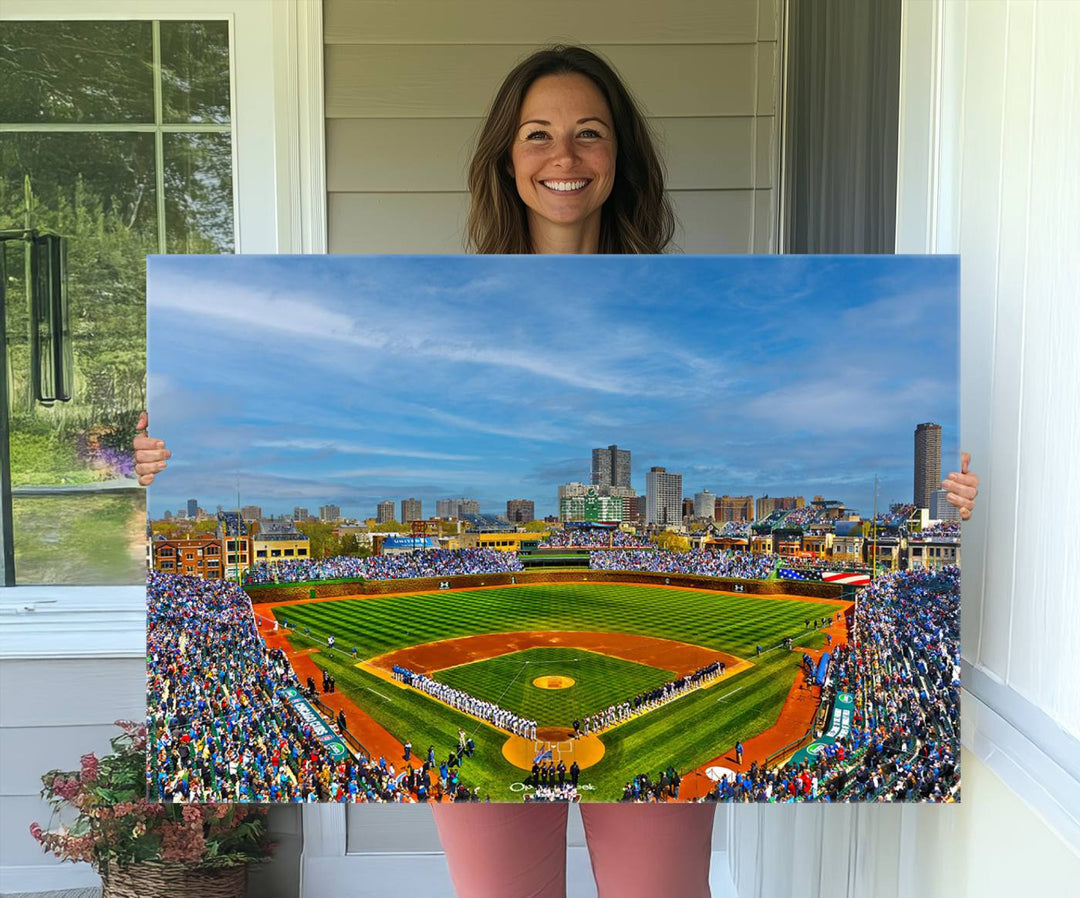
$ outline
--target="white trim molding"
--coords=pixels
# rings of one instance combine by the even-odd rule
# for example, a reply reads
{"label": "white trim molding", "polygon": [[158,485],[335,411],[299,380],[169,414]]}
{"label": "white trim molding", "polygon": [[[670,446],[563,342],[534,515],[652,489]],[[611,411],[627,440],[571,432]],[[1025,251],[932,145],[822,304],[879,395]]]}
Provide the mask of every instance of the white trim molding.
{"label": "white trim molding", "polygon": [[105,659],[129,659],[145,657],[145,586],[85,587],[19,586],[0,589],[0,660],[33,660],[82,658]]}
{"label": "white trim molding", "polygon": [[276,53],[279,63],[275,65],[278,129],[278,154],[285,161],[278,170],[288,178],[287,184],[279,184],[279,193],[289,201],[279,220],[279,252],[300,253],[325,253],[327,249],[327,213],[323,52],[323,0],[280,0],[274,4],[274,22]]}
{"label": "white trim molding", "polygon": [[0,6],[0,20],[74,20],[217,19],[231,22],[232,54],[234,176],[236,251],[244,253],[326,252],[326,210],[322,59],[322,0],[29,0],[5,0]]}
{"label": "white trim molding", "polygon": [[1037,707],[1009,688],[996,682],[984,672],[964,661],[962,674],[965,685],[962,702],[962,744],[981,760],[1067,843],[1080,855],[1080,743]]}

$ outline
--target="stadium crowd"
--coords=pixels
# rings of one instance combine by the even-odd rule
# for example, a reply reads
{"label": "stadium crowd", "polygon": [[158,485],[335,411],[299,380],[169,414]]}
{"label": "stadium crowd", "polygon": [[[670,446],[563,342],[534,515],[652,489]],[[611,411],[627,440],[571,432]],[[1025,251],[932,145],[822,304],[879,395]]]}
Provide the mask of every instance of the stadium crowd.
{"label": "stadium crowd", "polygon": [[312,730],[281,692],[284,687],[301,687],[281,650],[267,650],[256,629],[249,599],[234,583],[150,572],[147,593],[147,786],[150,799],[177,802],[306,802],[313,801],[396,802],[416,800],[398,784],[394,764],[349,756],[337,762],[331,758]]}
{"label": "stadium crowd", "polygon": [[782,519],[781,527],[788,528],[804,527],[821,520],[825,514],[824,510],[819,506],[811,505],[807,505],[800,508],[793,509],[786,515]]}
{"label": "stadium crowd", "polygon": [[673,766],[669,766],[666,770],[662,772],[657,780],[652,782],[646,773],[638,774],[624,786],[623,794],[620,800],[624,802],[651,803],[678,799],[681,777]]}
{"label": "stadium crowd", "polygon": [[747,537],[750,535],[752,523],[748,521],[729,521],[724,523],[718,530],[720,536],[727,537]]}
{"label": "stadium crowd", "polygon": [[245,585],[343,579],[360,579],[381,580],[477,574],[486,574],[522,571],[522,565],[515,554],[491,549],[472,548],[468,549],[438,549],[409,553],[373,556],[365,558],[342,556],[319,560],[303,559],[274,562],[260,562],[250,567],[245,575]]}
{"label": "stadium crowd", "polygon": [[392,669],[393,678],[429,695],[454,708],[489,722],[507,732],[528,738],[536,739],[537,722],[518,715],[494,703],[479,699],[465,692],[395,664]]}
{"label": "stadium crowd", "polygon": [[952,538],[959,539],[961,535],[961,522],[958,520],[948,520],[937,522],[917,533],[911,535],[913,539],[942,538]]}
{"label": "stadium crowd", "polygon": [[853,641],[833,651],[829,690],[854,695],[855,709],[851,731],[819,752],[815,760],[769,769],[752,764],[749,770],[721,779],[711,797],[721,801],[784,801],[895,800],[951,801],[958,788],[960,672],[959,625],[959,568],[952,566],[936,571],[899,571],[882,577],[861,591],[854,616]]}
{"label": "stadium crowd", "polygon": [[657,573],[670,573],[746,579],[765,579],[771,575],[781,556],[770,553],[721,552],[694,549],[684,553],[680,553],[661,550],[626,550],[594,551],[590,553],[590,569],[603,570],[643,571]]}
{"label": "stadium crowd", "polygon": [[579,529],[569,528],[550,532],[544,540],[539,543],[539,548],[600,548],[604,547],[619,548],[650,547],[652,543],[645,537],[620,530],[592,529]]}

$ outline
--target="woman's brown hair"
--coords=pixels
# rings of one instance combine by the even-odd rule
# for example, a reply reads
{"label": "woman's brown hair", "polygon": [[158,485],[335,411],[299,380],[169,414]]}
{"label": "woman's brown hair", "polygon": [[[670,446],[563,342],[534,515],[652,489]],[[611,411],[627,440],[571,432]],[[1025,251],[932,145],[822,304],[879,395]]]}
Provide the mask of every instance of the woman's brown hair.
{"label": "woman's brown hair", "polygon": [[533,53],[510,72],[498,90],[481,131],[467,176],[471,199],[467,230],[469,247],[480,254],[526,254],[532,252],[525,209],[510,171],[510,151],[524,97],[533,83],[544,75],[581,74],[594,82],[603,95],[612,114],[617,146],[614,185],[602,209],[599,248],[600,254],[660,253],[670,244],[674,231],[674,216],[663,187],[664,173],[646,121],[632,96],[610,65],[593,52],[579,46],[556,46]]}

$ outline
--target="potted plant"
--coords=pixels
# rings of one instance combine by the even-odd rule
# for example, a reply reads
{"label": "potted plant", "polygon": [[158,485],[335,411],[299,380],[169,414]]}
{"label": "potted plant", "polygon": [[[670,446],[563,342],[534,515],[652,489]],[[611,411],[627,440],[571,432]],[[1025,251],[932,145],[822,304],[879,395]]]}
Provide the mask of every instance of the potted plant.
{"label": "potted plant", "polygon": [[130,721],[116,721],[122,733],[111,740],[113,752],[101,758],[89,753],[82,757],[80,771],[50,771],[42,776],[42,796],[52,806],[55,829],[45,830],[36,822],[29,829],[44,850],[63,860],[90,862],[102,877],[104,898],[190,898],[241,898],[245,894],[248,864],[269,859],[273,850],[267,836],[265,807],[239,804],[162,804],[146,800],[146,726]]}

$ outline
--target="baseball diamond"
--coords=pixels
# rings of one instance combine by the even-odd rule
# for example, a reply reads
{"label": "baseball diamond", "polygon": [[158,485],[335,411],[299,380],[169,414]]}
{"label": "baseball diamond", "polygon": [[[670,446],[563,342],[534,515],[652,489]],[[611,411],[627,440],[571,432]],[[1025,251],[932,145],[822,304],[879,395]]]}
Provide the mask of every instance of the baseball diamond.
{"label": "baseball diamond", "polygon": [[[659,576],[655,585],[602,582],[562,582],[261,604],[254,606],[261,620],[282,625],[275,638],[303,668],[317,667],[332,673],[360,740],[388,747],[410,741],[416,752],[432,746],[441,758],[467,734],[475,746],[463,776],[493,801],[519,801],[535,760],[578,762],[584,801],[619,800],[626,782],[638,773],[674,768],[685,776],[680,798],[694,798],[711,787],[704,769],[722,762],[735,744],[772,734],[772,750],[807,731],[818,703],[802,685],[801,660],[804,650],[816,655],[826,638],[822,629],[807,627],[807,620],[828,621],[831,638],[842,639],[845,632],[836,612],[850,608],[849,602],[729,593],[665,585]],[[784,639],[793,638],[793,651],[784,648]]]}

